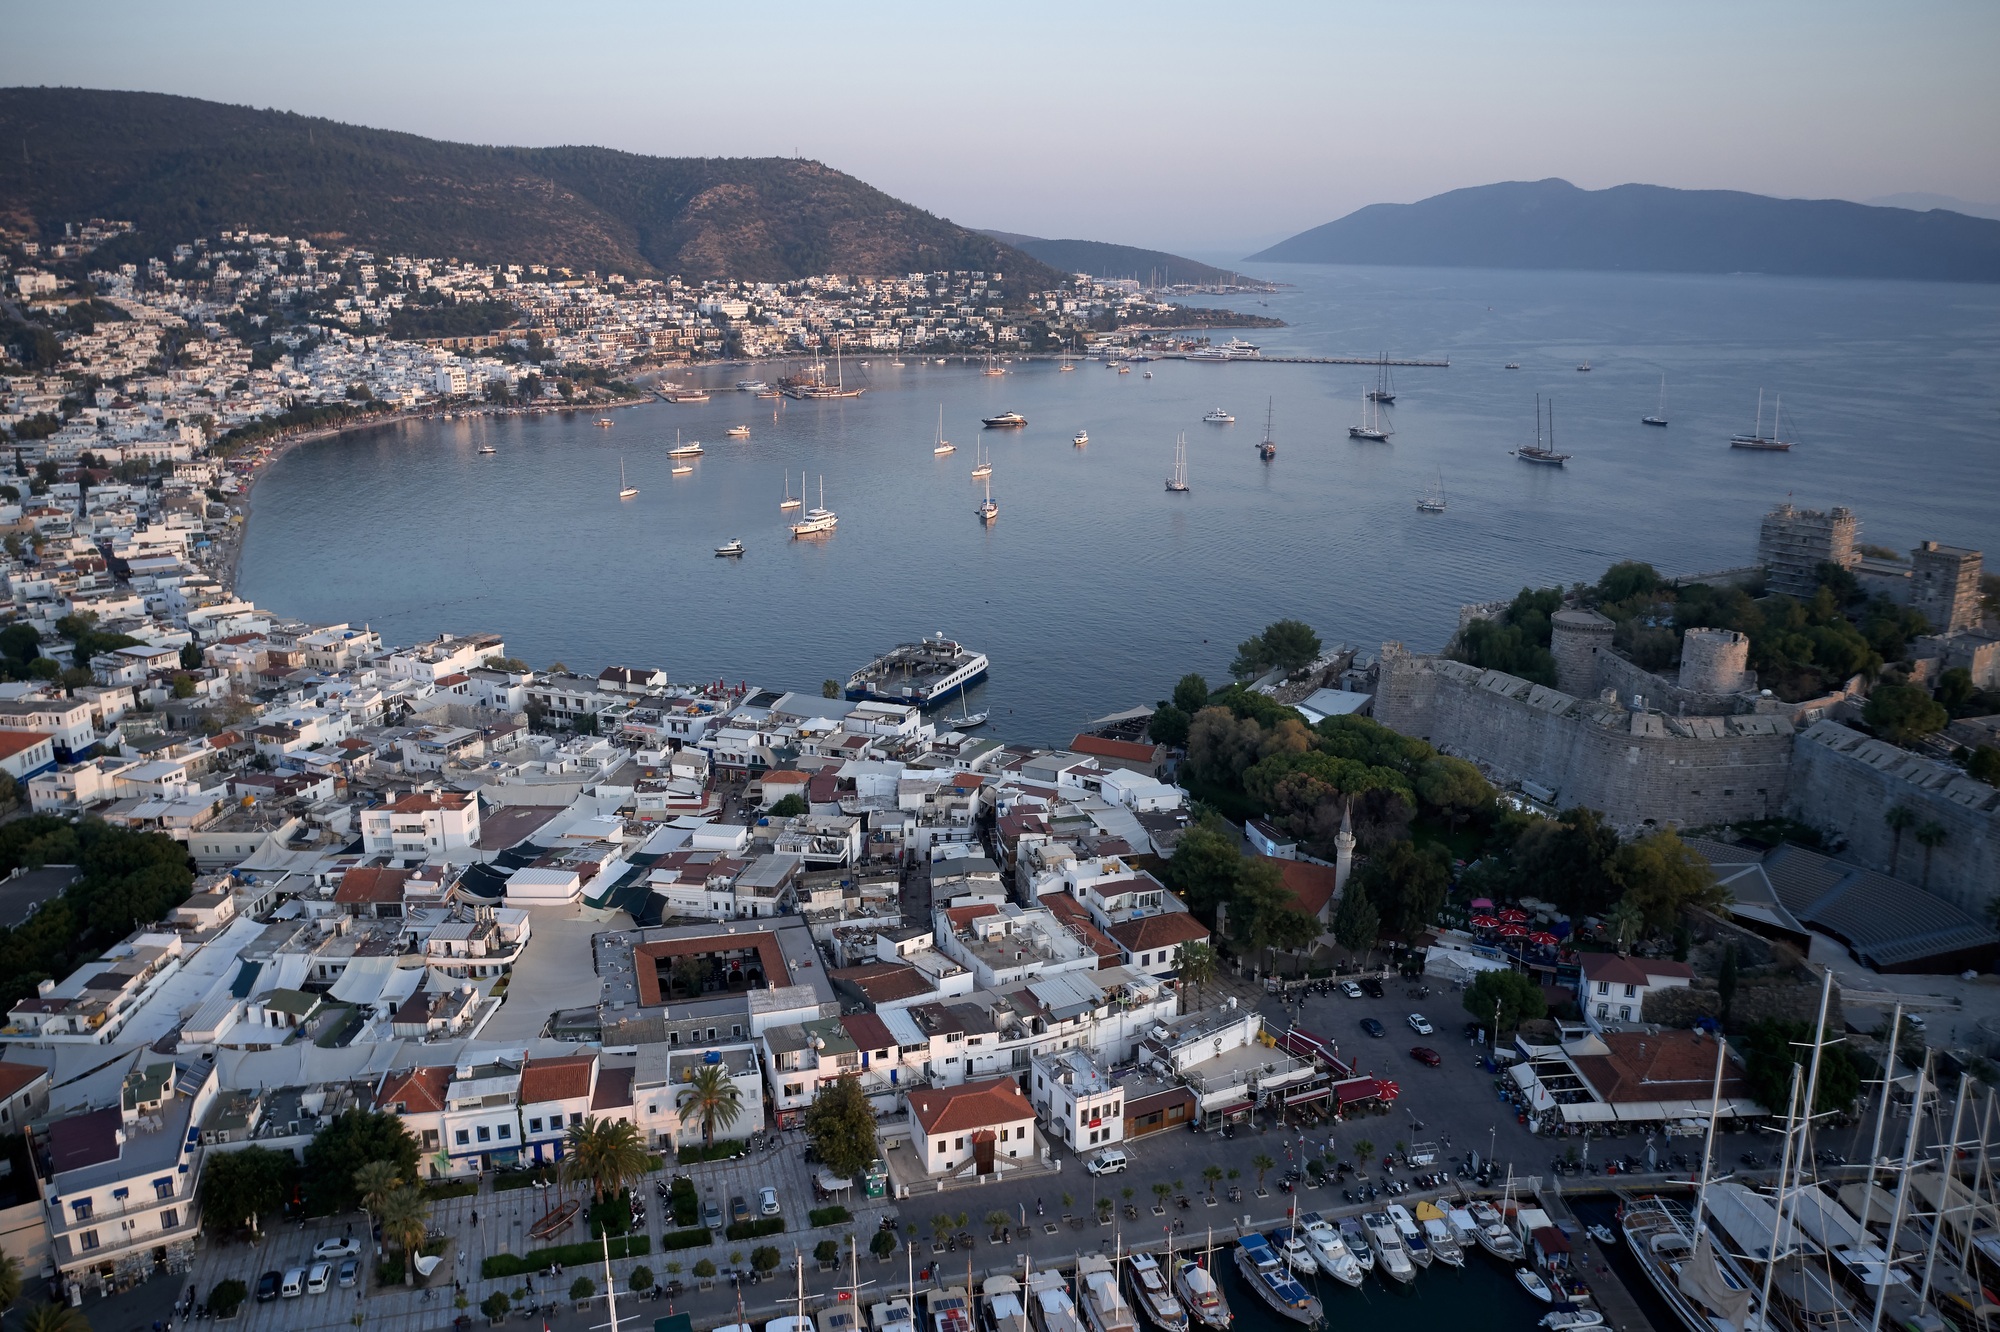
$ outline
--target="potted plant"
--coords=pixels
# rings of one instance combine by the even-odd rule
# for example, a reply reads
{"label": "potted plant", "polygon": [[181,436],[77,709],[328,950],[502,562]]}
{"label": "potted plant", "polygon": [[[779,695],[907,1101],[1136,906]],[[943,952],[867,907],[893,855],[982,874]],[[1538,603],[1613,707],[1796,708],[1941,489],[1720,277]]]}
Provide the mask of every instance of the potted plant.
{"label": "potted plant", "polygon": [[701,1289],[710,1289],[717,1272],[716,1266],[711,1259],[704,1257],[695,1263],[692,1270],[693,1274],[698,1280]]}
{"label": "potted plant", "polygon": [[512,1305],[505,1292],[494,1291],[480,1305],[481,1310],[488,1318],[490,1323],[496,1326],[503,1322]]}
{"label": "potted plant", "polygon": [[580,1311],[586,1308],[596,1290],[595,1283],[588,1276],[579,1276],[571,1285],[569,1295],[575,1307]]}

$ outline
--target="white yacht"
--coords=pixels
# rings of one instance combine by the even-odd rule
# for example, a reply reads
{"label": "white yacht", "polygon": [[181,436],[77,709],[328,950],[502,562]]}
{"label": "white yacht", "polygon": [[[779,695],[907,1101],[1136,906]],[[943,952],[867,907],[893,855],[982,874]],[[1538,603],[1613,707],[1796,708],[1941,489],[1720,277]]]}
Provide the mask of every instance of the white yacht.
{"label": "white yacht", "polygon": [[725,433],[728,438],[748,438],[751,433],[749,425],[740,424],[730,427]]}
{"label": "white yacht", "polygon": [[746,379],[736,383],[735,387],[737,391],[754,393],[763,392],[768,387],[765,381],[756,379]]}
{"label": "white yacht", "polygon": [[1434,1203],[1426,1201],[1418,1204],[1415,1214],[1422,1231],[1425,1244],[1435,1260],[1451,1267],[1462,1267],[1464,1262],[1463,1248],[1446,1219],[1443,1211]]}
{"label": "white yacht", "polygon": [[1376,1265],[1374,1252],[1368,1241],[1366,1231],[1360,1220],[1353,1216],[1341,1219],[1337,1228],[1350,1253],[1360,1265],[1364,1273],[1372,1272]]}
{"label": "white yacht", "polygon": [[800,521],[791,525],[792,534],[796,538],[824,534],[833,531],[837,524],[837,515],[824,506],[824,484],[822,475],[820,479],[820,502],[818,506],[805,511]]}
{"label": "white yacht", "polygon": [[481,444],[476,451],[479,455],[493,455],[497,453],[497,449],[492,444]]}
{"label": "white yacht", "polygon": [[1385,1211],[1414,1263],[1419,1267],[1429,1267],[1434,1257],[1420,1227],[1406,1207],[1393,1203],[1386,1206]]}
{"label": "white yacht", "polygon": [[1279,1226],[1270,1231],[1271,1242],[1295,1274],[1318,1275],[1320,1270],[1312,1247],[1301,1235],[1288,1226]]}
{"label": "white yacht", "polygon": [[1073,436],[1073,445],[1080,447],[1089,444],[1089,436],[1087,430],[1080,429]]}
{"label": "white yacht", "polygon": [[1369,1244],[1376,1254],[1378,1269],[1393,1280],[1406,1284],[1413,1281],[1416,1271],[1415,1265],[1394,1221],[1385,1212],[1366,1213],[1362,1219]]}
{"label": "white yacht", "polygon": [[733,539],[716,548],[714,553],[718,557],[741,557],[745,550],[743,542],[739,539]]}
{"label": "white yacht", "polygon": [[1306,1240],[1312,1247],[1314,1258],[1321,1271],[1351,1287],[1359,1287],[1365,1276],[1364,1269],[1336,1228],[1315,1212],[1308,1212],[1300,1218]]}
{"label": "white yacht", "polygon": [[681,442],[679,431],[677,429],[676,445],[668,451],[668,456],[676,458],[702,456],[705,450],[699,441]]}
{"label": "white yacht", "polygon": [[1205,423],[1224,424],[1234,423],[1235,418],[1222,407],[1217,407],[1206,413],[1202,419]]}

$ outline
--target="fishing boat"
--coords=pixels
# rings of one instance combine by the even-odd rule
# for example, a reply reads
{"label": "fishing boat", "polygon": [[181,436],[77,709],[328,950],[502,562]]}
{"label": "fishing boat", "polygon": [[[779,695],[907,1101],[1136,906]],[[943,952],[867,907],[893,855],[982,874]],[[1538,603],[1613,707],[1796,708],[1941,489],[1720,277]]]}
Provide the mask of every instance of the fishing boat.
{"label": "fishing boat", "polygon": [[1302,1273],[1309,1276],[1317,1275],[1320,1269],[1309,1243],[1292,1226],[1279,1226],[1270,1233],[1270,1240],[1283,1257],[1288,1268],[1295,1273]]}
{"label": "fishing boat", "polygon": [[1731,437],[1729,446],[1734,449],[1761,451],[1789,451],[1794,443],[1780,438],[1779,415],[1783,398],[1778,398],[1773,417],[1772,432],[1768,437],[1763,433],[1762,418],[1763,390],[1760,388],[1756,421],[1753,431],[1747,434],[1738,434]]}
{"label": "fishing boat", "polygon": [[955,452],[955,446],[945,439],[942,432],[942,424],[943,404],[939,408],[938,426],[933,450],[934,456],[942,456]]}
{"label": "fishing boat", "polygon": [[1372,401],[1364,393],[1361,422],[1349,428],[1349,438],[1377,442],[1387,442],[1394,432],[1383,420],[1381,403]]}
{"label": "fishing boat", "polygon": [[741,557],[744,553],[745,548],[743,542],[739,539],[733,539],[716,548],[714,553],[718,557]]}
{"label": "fishing boat", "polygon": [[789,471],[786,472],[784,497],[781,501],[781,512],[801,507],[803,503],[802,498],[791,496],[789,490]]}
{"label": "fishing boat", "polygon": [[1442,513],[1446,511],[1447,501],[1440,470],[1438,474],[1437,484],[1433,489],[1420,496],[1417,501],[1417,511],[1429,513]]}
{"label": "fishing boat", "polygon": [[626,480],[624,462],[621,456],[620,468],[621,472],[621,484],[618,494],[620,499],[627,499],[637,496],[639,492],[638,487],[632,485]]}
{"label": "fishing boat", "polygon": [[1081,1305],[1091,1332],[1138,1332],[1136,1316],[1121,1292],[1113,1260],[1100,1255],[1088,1254],[1077,1259],[1076,1271]]}
{"label": "fishing boat", "polygon": [[1534,446],[1523,446],[1511,452],[1521,461],[1535,464],[1561,467],[1573,456],[1555,451],[1553,439],[1553,402],[1549,404],[1548,444],[1544,448],[1542,430],[1542,408],[1538,394],[1537,399],[1537,438]]}
{"label": "fishing boat", "polygon": [[1204,415],[1202,419],[1204,423],[1219,424],[1229,424],[1234,423],[1235,418],[1222,407],[1216,407]]}
{"label": "fishing boat", "polygon": [[982,427],[990,429],[1008,429],[1026,427],[1027,419],[1019,413],[1011,410],[992,417],[982,418]]}
{"label": "fishing boat", "polygon": [[1570,1301],[1557,1301],[1552,1309],[1539,1320],[1539,1325],[1553,1332],[1583,1332],[1587,1329],[1601,1327],[1605,1321],[1602,1313],[1594,1309],[1586,1309]]}
{"label": "fishing boat", "polygon": [[1394,1221],[1384,1212],[1364,1213],[1362,1220],[1368,1243],[1376,1255],[1378,1270],[1392,1279],[1402,1283],[1411,1283],[1416,1273],[1416,1267]]}
{"label": "fishing boat", "polygon": [[996,520],[999,509],[990,492],[990,477],[985,480],[986,491],[984,499],[975,512],[982,522],[990,524]]}
{"label": "fishing boat", "polygon": [[1443,1211],[1434,1203],[1427,1201],[1418,1204],[1415,1213],[1416,1220],[1422,1228],[1424,1241],[1436,1261],[1455,1268],[1464,1265],[1463,1248],[1446,1219]]}
{"label": "fishing boat", "polygon": [[1089,442],[1089,436],[1087,430],[1080,429],[1073,436],[1073,444],[1079,447],[1086,446]]}
{"label": "fishing boat", "polygon": [[824,483],[822,475],[820,479],[820,502],[818,506],[805,511],[800,521],[790,526],[794,538],[825,534],[834,530],[837,524],[837,515],[824,507]]}
{"label": "fishing boat", "polygon": [[1518,1283],[1534,1298],[1546,1304],[1554,1302],[1554,1292],[1547,1281],[1537,1272],[1531,1268],[1523,1267],[1516,1269],[1514,1274]]}
{"label": "fishing boat", "polygon": [[1481,1248],[1494,1257],[1504,1262],[1518,1262],[1523,1258],[1525,1250],[1520,1239],[1508,1227],[1500,1211],[1489,1202],[1481,1200],[1471,1203],[1466,1210],[1478,1227],[1477,1240]]}
{"label": "fishing boat", "polygon": [[1337,1228],[1350,1253],[1360,1265],[1364,1273],[1375,1271],[1376,1259],[1372,1246],[1368,1242],[1366,1231],[1359,1219],[1350,1216],[1339,1221]]}
{"label": "fishing boat", "polygon": [[481,444],[476,451],[479,455],[493,455],[497,453],[497,449],[492,444]]}
{"label": "fishing boat", "polygon": [[1386,353],[1383,353],[1379,363],[1377,388],[1368,391],[1368,400],[1386,405],[1396,402],[1396,395],[1393,389]]}
{"label": "fishing boat", "polygon": [[728,438],[748,438],[751,433],[750,426],[741,424],[730,427],[725,433]]}
{"label": "fishing boat", "polygon": [[[1209,1332],[1226,1332],[1233,1322],[1233,1314],[1217,1281],[1207,1266],[1192,1259],[1184,1259],[1173,1264],[1175,1292],[1195,1325]],[[1212,1249],[1204,1256],[1212,1259]]]}
{"label": "fishing boat", "polygon": [[1126,1274],[1134,1302],[1150,1324],[1162,1332],[1184,1332],[1188,1325],[1187,1311],[1173,1292],[1158,1260],[1152,1254],[1140,1252],[1131,1256],[1126,1265]]}
{"label": "fishing boat", "polygon": [[1358,1287],[1365,1278],[1365,1270],[1344,1239],[1338,1229],[1315,1212],[1307,1212],[1300,1219],[1306,1239],[1313,1248],[1315,1260],[1321,1271],[1351,1287]]}
{"label": "fishing boat", "polygon": [[1186,477],[1186,446],[1184,433],[1177,438],[1174,469],[1165,484],[1167,491],[1175,493],[1185,493],[1190,490]]}
{"label": "fishing boat", "polygon": [[1430,1267],[1434,1257],[1422,1230],[1406,1207],[1399,1204],[1389,1204],[1384,1210],[1415,1265],[1420,1268]]}
{"label": "fishing boat", "polygon": [[755,393],[763,392],[767,387],[766,382],[760,379],[745,379],[737,382],[735,386],[737,391]]}
{"label": "fishing boat", "polygon": [[1666,377],[1663,373],[1661,379],[1659,401],[1656,413],[1642,418],[1642,424],[1657,427],[1667,427],[1669,423],[1666,413],[1665,401],[1666,395]]}
{"label": "fishing boat", "polygon": [[1322,1322],[1321,1302],[1293,1277],[1267,1237],[1254,1231],[1239,1240],[1236,1256],[1237,1265],[1246,1284],[1279,1315],[1293,1321],[1316,1327]]}
{"label": "fishing boat", "polygon": [[1028,1310],[1036,1332],[1084,1332],[1083,1324],[1070,1297],[1066,1280],[1060,1272],[1046,1270],[1033,1272],[1027,1280]]}
{"label": "fishing boat", "polygon": [[1021,1298],[1022,1286],[1013,1276],[1001,1274],[986,1278],[981,1287],[981,1317],[979,1321],[986,1332],[1029,1332],[1027,1313]]}
{"label": "fishing boat", "polygon": [[699,441],[681,442],[680,431],[676,431],[676,446],[668,451],[668,456],[677,458],[702,456],[705,451]]}

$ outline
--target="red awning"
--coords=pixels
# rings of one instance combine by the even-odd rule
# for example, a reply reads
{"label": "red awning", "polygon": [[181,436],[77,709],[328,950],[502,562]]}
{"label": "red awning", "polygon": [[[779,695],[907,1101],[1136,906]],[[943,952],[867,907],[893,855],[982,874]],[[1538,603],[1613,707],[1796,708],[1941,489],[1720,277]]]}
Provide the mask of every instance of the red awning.
{"label": "red awning", "polygon": [[1254,1109],[1254,1103],[1247,1101],[1230,1105],[1209,1113],[1220,1116],[1226,1116],[1241,1113],[1246,1113]]}
{"label": "red awning", "polygon": [[1284,1098],[1284,1104],[1288,1106],[1301,1104],[1328,1097],[1332,1091],[1328,1086],[1319,1088],[1288,1096]]}

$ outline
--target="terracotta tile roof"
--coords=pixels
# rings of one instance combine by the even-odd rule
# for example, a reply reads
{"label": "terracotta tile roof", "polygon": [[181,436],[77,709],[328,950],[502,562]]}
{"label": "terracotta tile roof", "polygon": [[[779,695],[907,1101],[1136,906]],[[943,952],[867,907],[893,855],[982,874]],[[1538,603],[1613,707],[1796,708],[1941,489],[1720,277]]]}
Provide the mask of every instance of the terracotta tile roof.
{"label": "terracotta tile roof", "polygon": [[831,981],[847,983],[872,1004],[891,1002],[932,992],[933,987],[918,968],[902,963],[872,963],[860,966],[830,970],[826,973]]}
{"label": "terracotta tile roof", "polygon": [[897,1047],[897,1041],[883,1020],[873,1012],[844,1015],[840,1020],[843,1028],[859,1049],[872,1052]]}
{"label": "terracotta tile roof", "polygon": [[377,1104],[386,1110],[399,1102],[404,1104],[406,1113],[438,1112],[444,1110],[448,1086],[454,1070],[446,1065],[391,1072],[385,1079],[377,1096]]}
{"label": "terracotta tile roof", "polygon": [[1653,984],[1655,979],[1691,979],[1693,972],[1688,964],[1671,960],[1652,960],[1622,956],[1615,953],[1586,953],[1581,960],[1581,971],[1586,980],[1643,986]]}
{"label": "terracotta tile roof", "polygon": [[11,1098],[38,1080],[49,1076],[47,1070],[37,1066],[0,1060],[0,1100]]}
{"label": "terracotta tile roof", "polygon": [[1129,955],[1209,939],[1210,931],[1189,912],[1165,912],[1111,925],[1107,934],[1122,945]]}
{"label": "terracotta tile roof", "polygon": [[776,987],[790,985],[792,980],[775,935],[767,930],[753,933],[717,934],[646,943],[634,947],[634,967],[641,1004],[650,1007],[667,1002],[660,989],[659,964],[664,961],[670,968],[672,959],[689,955],[699,956],[718,952],[739,953],[747,949],[755,949],[766,984]]}
{"label": "terracotta tile roof", "polygon": [[1033,1106],[1023,1097],[1012,1079],[1003,1077],[984,1081],[968,1082],[959,1086],[912,1091],[908,1098],[914,1116],[927,1134],[962,1132],[1013,1124],[1036,1117]]}
{"label": "terracotta tile roof", "polygon": [[976,920],[999,913],[999,908],[991,902],[983,902],[947,909],[946,914],[951,925],[955,928],[961,928]]}
{"label": "terracotta tile roof", "polygon": [[1124,954],[1119,943],[1099,928],[1081,903],[1066,893],[1056,892],[1039,896],[1037,904],[1048,910],[1076,936],[1096,953],[1100,967],[1122,965]]}
{"label": "terracotta tile roof", "polygon": [[470,804],[472,797],[460,792],[409,792],[386,807],[390,813],[414,813],[438,810],[462,810]]}
{"label": "terracotta tile roof", "polygon": [[0,731],[0,759],[10,758],[36,745],[52,740],[52,736],[42,733],[30,731]]}
{"label": "terracotta tile roof", "polygon": [[1279,858],[1257,857],[1278,866],[1285,885],[1294,898],[1298,910],[1319,917],[1334,896],[1335,872],[1332,868],[1303,861]]}
{"label": "terracotta tile roof", "polygon": [[1075,753],[1149,764],[1158,762],[1158,747],[1150,744],[1116,740],[1088,734],[1077,734],[1068,748]]}
{"label": "terracotta tile roof", "polygon": [[[1692,1031],[1666,1030],[1656,1033],[1634,1032],[1604,1034],[1608,1055],[1573,1056],[1572,1063],[1606,1103],[1696,1099],[1708,1101],[1713,1085],[1715,1050],[1714,1039]],[[1721,1095],[1725,1098],[1751,1098],[1748,1085],[1735,1063],[1725,1061]]]}
{"label": "terracotta tile roof", "polygon": [[523,1068],[520,1083],[520,1103],[525,1105],[588,1097],[592,1092],[592,1072],[596,1062],[595,1056],[585,1055],[530,1060]]}
{"label": "terracotta tile roof", "polygon": [[334,895],[335,903],[350,905],[370,905],[398,903],[402,901],[404,886],[411,874],[408,870],[377,867],[356,867],[345,871]]}
{"label": "terracotta tile roof", "polygon": [[630,1066],[602,1068],[599,1072],[596,1086],[592,1097],[591,1112],[602,1116],[612,1111],[631,1108],[634,1103],[632,1091],[635,1069]]}
{"label": "terracotta tile roof", "polygon": [[462,673],[453,673],[439,678],[433,683],[437,689],[447,689],[469,682],[469,676]]}

